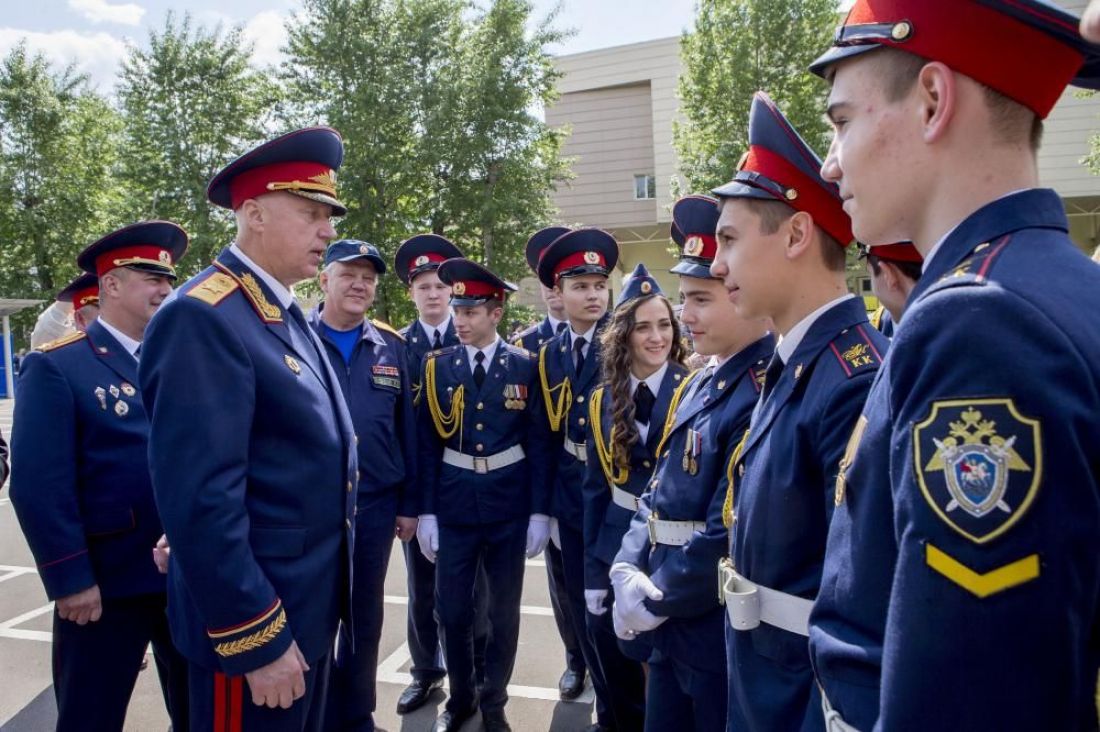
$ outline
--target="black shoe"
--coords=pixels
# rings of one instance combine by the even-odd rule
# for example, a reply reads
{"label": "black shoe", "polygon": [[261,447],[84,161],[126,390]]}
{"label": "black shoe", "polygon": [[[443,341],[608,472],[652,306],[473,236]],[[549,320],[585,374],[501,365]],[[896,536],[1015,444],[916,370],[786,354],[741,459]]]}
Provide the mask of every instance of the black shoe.
{"label": "black shoe", "polygon": [[477,713],[477,708],[475,707],[463,713],[457,713],[446,710],[437,718],[432,728],[432,732],[458,732],[464,723],[473,717]]}
{"label": "black shoe", "polygon": [[558,687],[560,699],[564,701],[572,701],[579,697],[583,691],[585,686],[585,671],[578,672],[567,668],[560,678]]}
{"label": "black shoe", "polygon": [[430,680],[414,680],[400,695],[396,710],[399,715],[404,715],[422,707],[427,701],[433,690],[442,688],[443,679]]}
{"label": "black shoe", "polygon": [[506,717],[503,709],[482,711],[482,722],[485,732],[512,732],[512,729]]}

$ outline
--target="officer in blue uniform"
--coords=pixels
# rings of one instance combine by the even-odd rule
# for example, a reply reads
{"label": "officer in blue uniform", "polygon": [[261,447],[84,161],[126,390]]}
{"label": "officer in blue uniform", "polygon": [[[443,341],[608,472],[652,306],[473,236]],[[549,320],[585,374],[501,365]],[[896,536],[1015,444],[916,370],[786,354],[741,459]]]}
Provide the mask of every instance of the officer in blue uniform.
{"label": "officer in blue uniform", "polygon": [[[437,274],[453,291],[451,302],[461,345],[431,352],[425,357],[421,391],[419,448],[425,498],[417,538],[425,557],[437,564],[436,602],[444,633],[444,646],[450,683],[450,698],[433,728],[435,732],[454,732],[481,707],[483,727],[490,732],[510,731],[504,711],[518,644],[524,560],[541,553],[549,539],[549,431],[539,407],[538,375],[533,354],[505,343],[497,333],[506,295],[516,288],[473,261],[457,258],[444,262]],[[479,685],[475,677],[474,656],[475,594],[481,572],[488,578],[490,637],[485,653],[485,676]]]}
{"label": "officer in blue uniform", "polygon": [[57,294],[56,301],[72,304],[72,312],[73,326],[77,331],[85,332],[90,324],[98,317],[99,309],[99,286],[97,274],[85,272],[79,275]]}
{"label": "officer in blue uniform", "polygon": [[315,274],[327,241],[335,236],[329,217],[346,213],[336,196],[335,174],[344,153],[338,132],[319,127],[295,131],[253,149],[216,174],[207,189],[210,202],[235,211],[238,238],[208,268],[187,282],[151,323],[141,359],[140,376],[146,408],[151,418],[150,459],[154,489],[172,554],[169,570],[169,617],[174,641],[190,662],[191,719],[193,729],[314,730],[323,726],[328,670],[340,618],[351,628],[350,584],[357,474],[354,430],[337,376],[289,288]]}
{"label": "officer in blue uniform", "polygon": [[682,259],[671,271],[680,275],[681,321],[691,331],[697,352],[711,358],[708,365],[683,382],[675,394],[657,449],[657,464],[610,571],[615,597],[612,613],[616,632],[623,639],[641,638],[653,647],[647,682],[645,729],[654,732],[671,729],[705,731],[725,729],[726,667],[723,639],[723,613],[717,599],[718,563],[727,549],[727,531],[721,520],[727,463],[733,446],[745,429],[761,386],[759,381],[775,344],[765,321],[740,318],[719,280],[710,276],[715,250],[716,200],[703,196],[688,196],[674,204],[673,217],[685,240]]}
{"label": "officer in blue uniform", "polygon": [[[574,632],[567,608],[568,602],[565,589],[565,581],[560,549],[552,541],[545,550],[549,596],[556,625],[566,651],[566,668],[559,680],[559,697],[566,701],[574,700],[583,692],[587,671],[582,651]],[[567,328],[568,324],[560,295],[550,288],[540,283],[542,298],[548,309],[546,318],[541,322],[523,331],[516,336],[513,344],[536,354],[542,345]],[[539,230],[529,238],[525,250],[526,261],[531,271],[537,275],[538,261],[546,247],[554,240],[569,231],[567,227],[553,226]]]}
{"label": "officer in blue uniform", "polygon": [[385,577],[395,535],[406,543],[415,536],[416,517],[420,512],[416,471],[415,420],[404,338],[385,323],[365,318],[374,301],[378,278],[386,272],[385,262],[374,245],[355,240],[340,240],[328,246],[319,283],[325,299],[307,318],[321,340],[342,388],[357,438],[359,468],[353,573],[354,633],[341,633],[332,673],[327,729],[374,730],[373,714],[376,706],[376,673],[384,610]]}
{"label": "officer in blue uniform", "polygon": [[871,325],[888,338],[892,338],[904,310],[905,304],[921,275],[924,260],[910,241],[872,246],[860,245],[860,257],[865,260],[871,280],[872,291],[882,304],[870,317]]}
{"label": "officer in blue uniform", "polygon": [[614,727],[609,701],[611,692],[599,671],[597,658],[587,631],[584,591],[584,560],[582,484],[584,477],[589,416],[587,399],[599,382],[600,356],[596,342],[606,322],[609,296],[607,277],[618,261],[618,244],[612,235],[596,228],[583,228],[567,232],[551,242],[539,258],[537,274],[543,286],[554,289],[562,296],[570,326],[540,348],[538,358],[543,404],[554,439],[553,515],[555,519],[555,542],[560,548],[569,617],[592,680],[596,698],[596,729]]}
{"label": "officer in blue uniform", "polygon": [[[462,257],[461,251],[445,237],[433,234],[420,234],[405,240],[395,253],[394,269],[399,278],[407,285],[419,317],[399,332],[405,338],[409,373],[412,380],[414,399],[420,390],[419,378],[427,352],[459,344],[450,309],[451,288],[439,279],[437,271],[442,262],[450,258]],[[406,714],[423,706],[434,689],[441,688],[446,674],[438,615],[435,603],[435,568],[413,544],[403,546],[407,571],[408,606],[407,637],[412,663],[409,671],[413,679],[398,698],[397,714]],[[475,630],[475,663],[479,680],[483,675],[483,659],[488,636],[488,602],[485,590],[485,577],[480,576],[477,596],[477,622]]]}
{"label": "officer in blue uniform", "polygon": [[837,472],[843,452],[889,341],[870,325],[862,300],[849,293],[846,282],[846,248],[853,239],[837,188],[820,177],[820,161],[768,97],[759,91],[750,109],[749,148],[733,180],[715,191],[722,208],[717,229],[719,250],[712,272],[721,277],[742,316],[771,318],[780,339],[767,372],[762,398],[730,464],[726,524],[730,529],[730,558],[722,570],[723,593],[729,618],[726,630],[729,682],[728,730],[822,730],[819,698],[815,692],[806,639],[809,613],[819,585]]}
{"label": "officer in blue uniform", "polygon": [[[913,241],[926,264],[850,443],[836,493],[821,589],[811,617],[810,648],[831,729],[1097,730],[1096,687],[1100,653],[1100,436],[1100,272],[1070,240],[1063,203],[1054,191],[1038,188],[1036,154],[1039,126],[1070,83],[1100,88],[1100,50],[1077,37],[1077,19],[1048,3],[1035,0],[877,3],[856,1],[833,47],[813,67],[832,80],[829,114],[839,131],[821,172],[846,192],[855,235],[865,242]],[[919,124],[892,125],[919,107]],[[901,77],[897,88],[884,93],[883,79]],[[888,164],[878,158],[883,144],[892,147]]]}
{"label": "officer in blue uniform", "polygon": [[[609,609],[611,605],[610,568],[656,463],[656,452],[675,392],[687,374],[683,361],[685,351],[678,324],[671,306],[643,264],[638,264],[632,274],[625,279],[610,321],[600,340],[603,380],[589,398],[589,421],[591,436],[586,445],[587,457],[583,490],[584,516],[586,622],[610,695],[609,702],[617,731],[642,730],[644,725],[645,682],[642,664],[648,661],[651,648],[641,640],[621,641],[616,638]],[[618,394],[630,403],[624,410],[615,402]]]}
{"label": "officer in blue uniform", "polygon": [[187,729],[187,664],[173,647],[165,614],[165,580],[153,563],[152,548],[163,532],[149,477],[149,425],[138,388],[138,354],[148,320],[171,290],[175,264],[187,248],[187,234],[174,223],[157,221],[131,225],[106,236],[84,250],[77,261],[102,287],[102,317],[87,328],[46,345],[26,358],[18,385],[14,427],[11,500],[34,557],[48,597],[56,603],[53,624],[53,678],[60,730],[122,730],[128,705],[147,647],[151,641],[173,727]]}

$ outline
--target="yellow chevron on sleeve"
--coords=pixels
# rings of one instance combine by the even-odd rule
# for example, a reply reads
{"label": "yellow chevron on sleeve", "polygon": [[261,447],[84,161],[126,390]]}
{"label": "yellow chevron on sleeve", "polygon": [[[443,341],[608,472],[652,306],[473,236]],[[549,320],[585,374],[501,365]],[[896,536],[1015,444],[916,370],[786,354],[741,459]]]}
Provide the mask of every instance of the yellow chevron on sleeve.
{"label": "yellow chevron on sleeve", "polygon": [[1039,554],[1033,554],[985,573],[976,572],[928,542],[926,546],[926,561],[929,567],[979,598],[984,598],[1038,578],[1040,574]]}

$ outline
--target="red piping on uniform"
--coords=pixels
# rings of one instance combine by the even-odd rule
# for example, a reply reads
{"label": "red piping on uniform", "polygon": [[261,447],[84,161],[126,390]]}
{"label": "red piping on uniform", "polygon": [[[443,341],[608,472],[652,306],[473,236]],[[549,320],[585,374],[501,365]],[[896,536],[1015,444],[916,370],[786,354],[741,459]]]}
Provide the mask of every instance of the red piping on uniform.
{"label": "red piping on uniform", "polygon": [[845,372],[848,377],[852,377],[852,373],[845,362],[842,356],[834,344],[830,343],[829,345]]}

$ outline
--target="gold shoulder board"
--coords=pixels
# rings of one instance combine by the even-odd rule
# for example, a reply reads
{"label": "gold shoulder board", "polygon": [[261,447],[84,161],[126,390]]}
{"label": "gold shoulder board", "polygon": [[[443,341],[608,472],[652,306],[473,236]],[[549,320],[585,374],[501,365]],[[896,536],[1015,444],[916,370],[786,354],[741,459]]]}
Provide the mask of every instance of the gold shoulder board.
{"label": "gold shoulder board", "polygon": [[403,343],[406,339],[399,331],[383,321],[376,319],[371,319],[371,323],[377,328],[397,336]]}
{"label": "gold shoulder board", "polygon": [[220,272],[215,272],[189,290],[186,295],[204,302],[213,306],[218,304],[230,294],[238,288],[238,284],[232,277]]}
{"label": "gold shoulder board", "polygon": [[34,350],[41,352],[48,352],[78,341],[86,338],[86,333],[77,331],[39,346]]}

